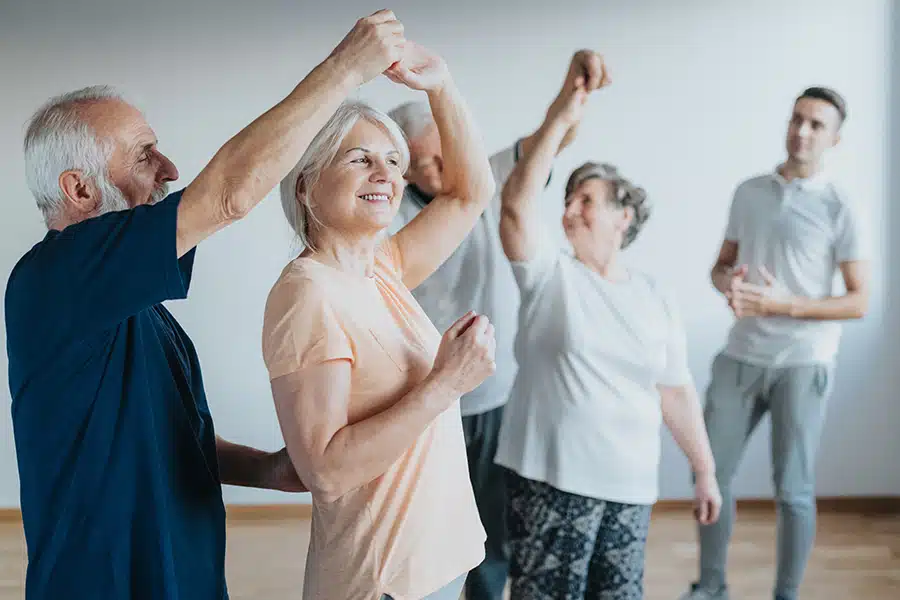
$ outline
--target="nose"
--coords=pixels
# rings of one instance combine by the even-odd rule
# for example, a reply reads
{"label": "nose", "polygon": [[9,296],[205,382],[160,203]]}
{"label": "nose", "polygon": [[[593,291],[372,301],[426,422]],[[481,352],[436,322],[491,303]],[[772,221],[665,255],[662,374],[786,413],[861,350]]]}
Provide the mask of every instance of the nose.
{"label": "nose", "polygon": [[179,173],[174,163],[161,153],[158,153],[160,160],[160,167],[157,178],[162,182],[174,181],[178,179]]}
{"label": "nose", "polygon": [[580,203],[577,201],[573,201],[568,204],[565,208],[564,215],[565,218],[571,218],[575,216],[579,213],[580,209]]}
{"label": "nose", "polygon": [[390,167],[382,160],[374,160],[372,163],[372,169],[369,180],[374,183],[384,183],[390,181]]}
{"label": "nose", "polygon": [[809,123],[803,122],[798,129],[798,136],[804,138],[808,137],[811,133],[811,127]]}

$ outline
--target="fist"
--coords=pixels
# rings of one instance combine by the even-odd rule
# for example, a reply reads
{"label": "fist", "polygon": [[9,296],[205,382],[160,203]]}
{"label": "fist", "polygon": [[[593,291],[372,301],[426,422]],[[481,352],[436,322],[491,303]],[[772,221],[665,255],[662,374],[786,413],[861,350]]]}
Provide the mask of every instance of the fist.
{"label": "fist", "polygon": [[611,80],[604,60],[602,56],[596,52],[587,49],[583,49],[575,53],[571,61],[566,83],[571,87],[579,77],[584,78],[584,85],[586,90],[590,92],[610,84]]}
{"label": "fist", "polygon": [[450,327],[443,336],[434,362],[433,373],[460,396],[474,389],[495,372],[495,347],[494,327],[484,315],[477,315],[470,311]]}
{"label": "fist", "polygon": [[403,25],[397,20],[393,12],[389,10],[382,10],[359,20],[330,55],[346,70],[356,75],[359,86],[367,82],[384,72],[401,59],[405,42]]}

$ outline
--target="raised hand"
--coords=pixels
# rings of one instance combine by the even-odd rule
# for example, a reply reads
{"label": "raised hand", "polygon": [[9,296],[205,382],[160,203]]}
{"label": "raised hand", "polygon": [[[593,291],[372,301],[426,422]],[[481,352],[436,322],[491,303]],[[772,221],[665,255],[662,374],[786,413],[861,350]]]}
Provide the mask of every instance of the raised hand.
{"label": "raised hand", "polygon": [[381,10],[367,17],[360,19],[332,52],[331,57],[344,69],[356,76],[358,86],[368,82],[384,72],[402,58],[405,43],[404,28],[391,10]]}
{"label": "raised hand", "polygon": [[437,54],[414,42],[407,41],[404,46],[401,59],[386,70],[385,75],[393,81],[405,85],[411,89],[423,91],[431,91],[441,88],[446,82],[449,76],[449,72],[445,61]]}
{"label": "raised hand", "polygon": [[584,84],[587,91],[590,92],[600,88],[605,87],[611,83],[611,79],[603,57],[597,52],[587,49],[577,51],[573,56],[567,76],[565,86],[571,86],[578,77],[584,78]]}
{"label": "raised hand", "polygon": [[484,315],[477,315],[473,312],[469,312],[452,325],[445,333],[440,344],[431,373],[460,396],[473,390],[495,371],[495,347],[494,327]]}

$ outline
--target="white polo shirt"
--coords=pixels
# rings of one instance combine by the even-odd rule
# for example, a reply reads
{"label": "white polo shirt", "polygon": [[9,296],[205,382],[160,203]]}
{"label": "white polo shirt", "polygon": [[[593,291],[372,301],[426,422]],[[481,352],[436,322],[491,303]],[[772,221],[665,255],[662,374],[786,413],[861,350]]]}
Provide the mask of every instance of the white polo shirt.
{"label": "white polo shirt", "polygon": [[[777,171],[752,178],[739,185],[733,197],[725,238],[738,244],[737,264],[747,264],[749,268],[748,281],[763,284],[757,268],[762,264],[792,294],[816,299],[834,295],[839,283],[839,267],[842,262],[870,259],[867,236],[863,232],[858,211],[824,174],[788,182]],[[767,367],[833,363],[838,350],[842,324],[835,321],[800,320],[787,317],[749,317],[737,320],[730,331],[724,353],[738,360]]]}
{"label": "white polo shirt", "polygon": [[[486,412],[505,404],[516,372],[513,344],[516,328],[516,315],[519,304],[518,290],[499,238],[500,200],[502,188],[515,166],[517,154],[516,145],[492,155],[490,162],[496,183],[496,194],[468,236],[452,254],[431,276],[411,292],[441,334],[466,312],[473,310],[488,317],[495,328],[496,348],[496,372],[478,387],[460,399],[462,416],[469,416]],[[413,219],[425,207],[425,199],[413,188],[407,186],[398,213],[388,231],[393,234]]]}
{"label": "white polo shirt", "polygon": [[632,270],[628,281],[610,282],[544,238],[538,252],[532,260],[512,264],[521,292],[520,323],[514,350],[520,367],[504,415],[495,462],[531,480],[544,482],[562,491],[604,500],[633,504],[652,504],[657,500],[662,417],[661,400],[657,385],[682,386],[693,383],[686,354],[686,337],[675,301],[652,278]]}

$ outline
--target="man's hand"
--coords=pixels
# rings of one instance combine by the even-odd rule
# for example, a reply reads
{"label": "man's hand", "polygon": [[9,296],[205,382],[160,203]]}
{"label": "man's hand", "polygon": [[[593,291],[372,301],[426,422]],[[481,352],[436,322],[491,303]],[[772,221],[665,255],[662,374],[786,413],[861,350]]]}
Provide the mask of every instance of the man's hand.
{"label": "man's hand", "polygon": [[703,525],[708,525],[714,523],[718,520],[723,500],[721,494],[717,481],[713,473],[697,474],[695,485],[695,495],[694,504],[695,516],[698,522]]}
{"label": "man's hand", "polygon": [[331,57],[346,71],[355,75],[357,85],[362,85],[386,71],[401,60],[406,42],[404,35],[404,28],[391,10],[381,10],[367,17],[360,19],[331,53]]}
{"label": "man's hand", "polygon": [[277,452],[269,454],[265,464],[266,465],[262,476],[265,483],[264,488],[287,492],[305,492],[309,491],[300,479],[285,447],[283,449]]}
{"label": "man's hand", "polygon": [[791,314],[794,300],[790,293],[775,279],[764,266],[759,266],[759,273],[764,282],[763,286],[746,282],[744,276],[732,278],[732,283],[729,291],[725,294],[731,308],[737,318],[752,317],[786,316]]}

